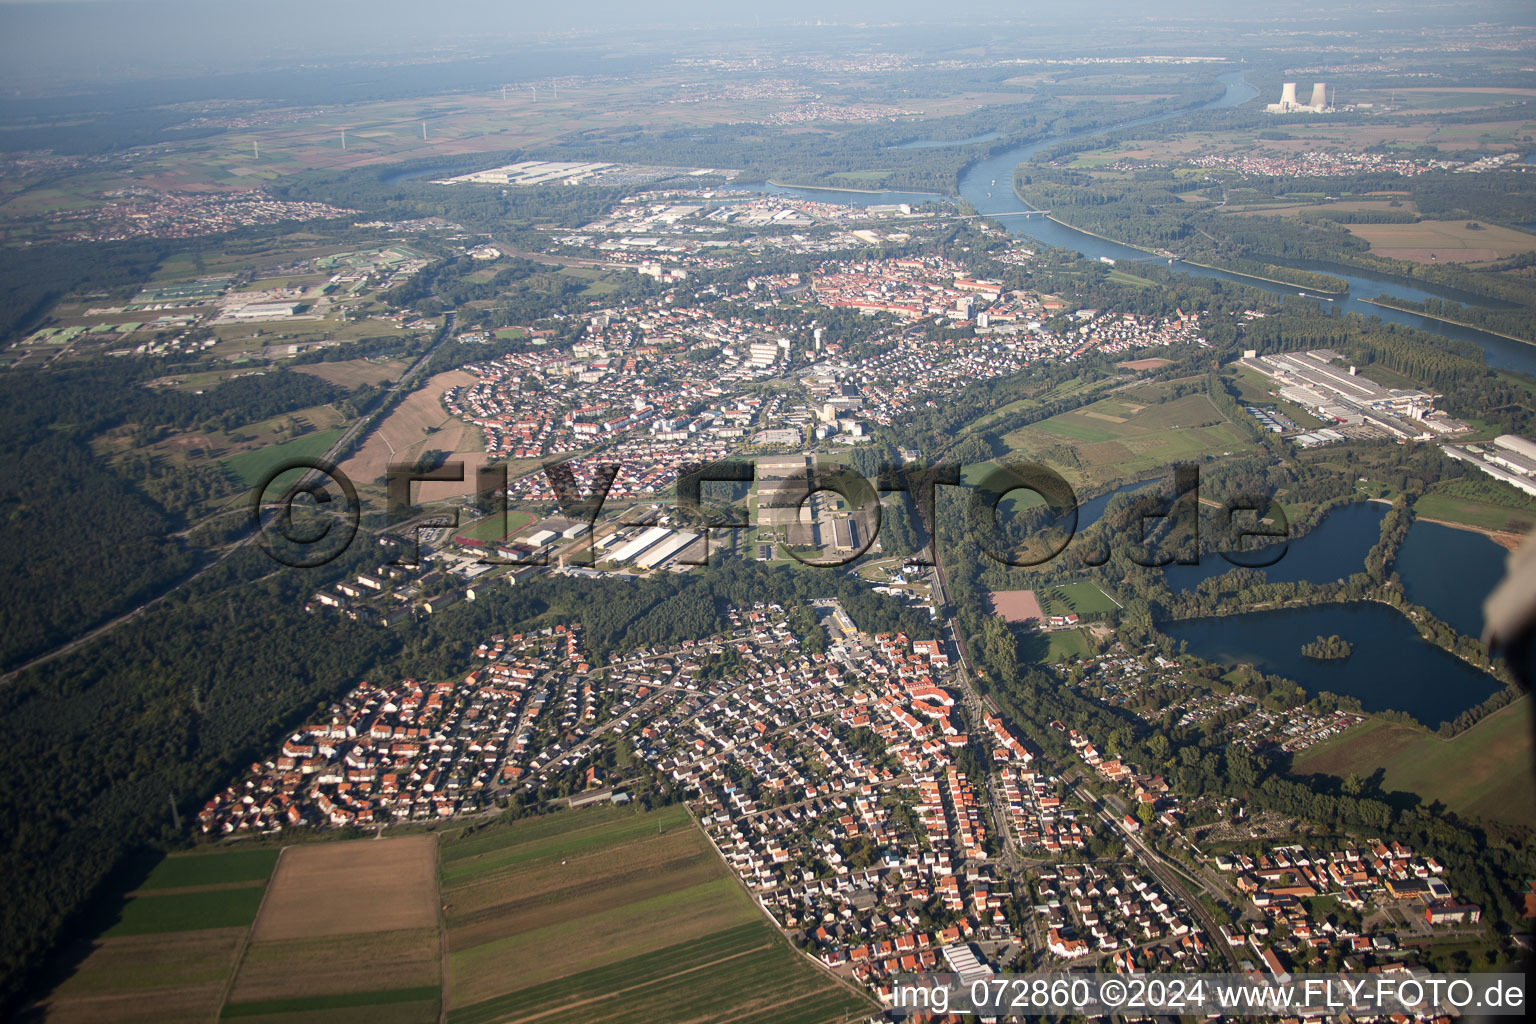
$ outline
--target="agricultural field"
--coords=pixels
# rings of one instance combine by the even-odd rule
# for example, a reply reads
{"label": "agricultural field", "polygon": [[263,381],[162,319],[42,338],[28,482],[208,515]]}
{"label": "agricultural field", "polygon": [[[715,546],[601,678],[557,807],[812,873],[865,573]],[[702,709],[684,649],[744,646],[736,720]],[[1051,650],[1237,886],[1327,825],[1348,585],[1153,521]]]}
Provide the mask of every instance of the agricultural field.
{"label": "agricultural field", "polygon": [[1384,257],[1421,263],[1442,262],[1481,262],[1494,260],[1536,249],[1536,234],[1481,222],[1424,220],[1417,223],[1401,224],[1344,224],[1350,233],[1370,242],[1372,253]]}
{"label": "agricultural field", "polygon": [[139,891],[178,889],[191,887],[263,882],[269,878],[278,858],[278,851],[271,849],[225,851],[167,857],[154,867],[139,887]]}
{"label": "agricultural field", "polygon": [[[582,1021],[735,1019],[828,1022],[867,1007],[860,998],[788,949],[731,876],[682,806],[647,813],[604,805],[491,828],[443,842],[441,876],[449,955],[449,1020],[471,1022],[514,1020]],[[656,948],[657,935],[666,935],[667,946]]]}
{"label": "agricultural field", "polygon": [[103,934],[80,950],[68,975],[35,1010],[46,1021],[119,1022],[205,1021],[215,1018],[249,927],[256,915],[278,852],[274,850],[184,854],[168,857],[154,867]]}
{"label": "agricultural field", "polygon": [[1536,828],[1536,780],[1532,776],[1531,700],[1525,697],[1487,717],[1449,741],[1419,728],[1374,719],[1297,756],[1293,769],[1296,774],[1326,774],[1343,778],[1354,772],[1365,778],[1382,771],[1381,787],[1386,790],[1418,793],[1427,803],[1438,801],[1463,816],[1489,819],[1526,828]]}
{"label": "agricultural field", "polygon": [[408,364],[402,360],[381,361],[368,359],[352,359],[348,360],[297,365],[291,368],[296,372],[307,373],[349,390],[364,384],[378,384],[382,382],[397,380]]}
{"label": "agricultural field", "polygon": [[1015,453],[1058,470],[1077,490],[1091,491],[1123,479],[1203,455],[1232,454],[1249,450],[1256,444],[1243,429],[1229,421],[1203,393],[1170,400],[1160,400],[1161,388],[1145,388],[1124,393],[1010,432],[1003,440]]}
{"label": "agricultural field", "polygon": [[458,370],[437,374],[397,404],[371,432],[358,450],[340,467],[361,490],[370,489],[380,492],[390,462],[413,462],[429,449],[459,454],[465,464],[465,483],[443,482],[420,483],[413,486],[413,499],[421,501],[439,500],[471,493],[477,466],[485,460],[477,430],[448,413],[441,401],[443,394],[451,388],[473,383],[478,379],[466,371]]}
{"label": "agricultural field", "polygon": [[270,471],[288,461],[301,458],[317,458],[322,456],[341,435],[342,431],[338,428],[304,435],[287,442],[237,454],[222,461],[223,466],[245,489],[259,485]]}
{"label": "agricultural field", "polygon": [[[435,842],[430,834],[365,842],[298,845],[285,848],[273,877],[268,897],[251,935],[254,942],[279,941],[322,936],[432,927],[437,923],[434,887]],[[376,898],[386,892],[388,899]]]}
{"label": "agricultural field", "polygon": [[223,1017],[300,1019],[320,1010],[384,1006],[415,1020],[436,1019],[441,981],[441,955],[437,917],[436,838],[428,834],[391,839],[290,846],[284,849],[231,988]]}

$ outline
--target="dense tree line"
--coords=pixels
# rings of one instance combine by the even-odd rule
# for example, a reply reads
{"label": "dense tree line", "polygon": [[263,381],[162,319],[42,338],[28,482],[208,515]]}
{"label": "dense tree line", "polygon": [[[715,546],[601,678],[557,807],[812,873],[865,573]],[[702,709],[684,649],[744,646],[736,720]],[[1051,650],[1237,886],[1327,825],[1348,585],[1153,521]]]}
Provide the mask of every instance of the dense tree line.
{"label": "dense tree line", "polygon": [[591,655],[699,638],[725,630],[724,609],[763,601],[801,607],[813,598],[837,597],[862,629],[927,638],[937,629],[925,615],[877,594],[845,571],[792,567],[769,568],[717,555],[709,572],[640,580],[535,576],[518,584],[485,588],[479,598],[391,631],[302,611],[309,594],[332,578],[373,566],[381,555],[368,545],[357,545],[324,570],[280,570],[252,547],[201,577],[129,627],[24,675],[0,691],[0,707],[14,734],[0,782],[0,965],[0,1005],[13,1001],[71,922],[111,909],[111,873],[141,848],[175,846],[186,838],[169,827],[171,802],[187,817],[252,760],[266,756],[286,731],[363,679],[451,678],[463,670],[475,645],[492,633],[579,621]]}
{"label": "dense tree line", "polygon": [[137,463],[129,466],[130,479],[112,469],[91,445],[104,431],[129,426],[142,430],[203,426],[227,429],[334,398],[345,392],[313,376],[282,371],[234,379],[197,394],[173,388],[142,387],[147,368],[120,361],[98,360],[78,368],[12,371],[0,378],[0,447],[12,466],[0,484],[0,507],[11,526],[0,540],[0,562],[9,595],[0,647],[0,665],[9,666],[38,653],[151,596],[195,565],[198,556],[170,534],[181,524],[129,481],[135,477],[162,498],[206,496],[215,482],[193,473],[178,477]]}

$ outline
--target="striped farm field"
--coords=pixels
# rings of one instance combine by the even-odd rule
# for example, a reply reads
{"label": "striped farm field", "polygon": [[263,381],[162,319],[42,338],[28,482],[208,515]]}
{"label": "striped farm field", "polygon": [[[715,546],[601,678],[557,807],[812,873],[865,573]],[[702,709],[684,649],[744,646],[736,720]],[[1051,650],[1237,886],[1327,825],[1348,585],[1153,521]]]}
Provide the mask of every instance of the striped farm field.
{"label": "striped farm field", "polygon": [[414,1005],[413,1019],[436,1019],[440,1000],[442,957],[437,913],[436,836],[417,835],[391,839],[297,845],[284,848],[230,990],[222,1016],[246,1019],[275,1019],[325,1009],[336,1015],[344,1008]]}
{"label": "striped farm field", "polygon": [[449,948],[449,1021],[475,1022],[514,1020],[587,1021],[771,1020],[820,1022],[871,1009],[863,999],[789,948],[728,872],[684,808],[673,806],[647,813],[606,807],[560,813],[443,841],[443,901]]}
{"label": "striped farm field", "polygon": [[41,1020],[111,1024],[191,1021],[206,1022],[215,1018],[250,926],[256,917],[277,853],[276,849],[205,852],[172,855],[160,861],[130,896],[106,931],[77,953],[77,960],[65,979],[35,1009]]}

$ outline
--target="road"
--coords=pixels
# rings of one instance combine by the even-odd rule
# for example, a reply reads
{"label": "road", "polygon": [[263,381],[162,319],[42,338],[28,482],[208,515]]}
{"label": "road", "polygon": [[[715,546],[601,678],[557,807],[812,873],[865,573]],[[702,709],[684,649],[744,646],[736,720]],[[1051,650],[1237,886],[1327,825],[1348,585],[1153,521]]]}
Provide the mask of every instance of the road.
{"label": "road", "polygon": [[1084,790],[1080,781],[1072,782],[1072,791],[1079,800],[1091,808],[1121,837],[1140,863],[1144,866],[1168,889],[1187,906],[1206,934],[1211,947],[1220,949],[1232,972],[1236,973],[1241,970],[1236,955],[1221,936],[1218,924],[1195,893],[1191,892],[1178,872],[1158,854],[1147,846],[1140,837],[1127,829],[1113,811],[1106,810],[1103,802]]}
{"label": "road", "polygon": [[[257,537],[257,532],[253,531],[231,543],[213,560],[175,583],[158,595],[140,604],[49,651],[39,655],[0,675],[0,682],[11,682],[21,672],[48,663],[106,635],[139,617],[175,593],[222,564]],[[443,325],[427,349],[401,376],[372,411],[351,425],[324,454],[323,461],[334,462],[353,441],[364,436],[392,404],[391,400],[404,390],[412,387],[432,357],[450,334],[455,318],[454,311],[447,311]],[[323,474],[311,469],[287,492],[291,495]]]}
{"label": "road", "polygon": [[[1211,947],[1218,948],[1234,972],[1239,970],[1238,959],[1222,938],[1216,921],[1175,870],[1137,836],[1125,829],[1117,817],[1105,809],[1099,801],[1083,791],[1080,782],[1073,782],[1072,791],[1085,805],[1093,808],[1126,842],[1127,846],[1144,866],[1188,907],[1207,935]],[[939,559],[935,558],[932,571],[937,605],[958,658],[960,671],[956,675],[961,684],[967,709],[974,717],[972,721],[979,725],[982,710],[1002,717],[999,709],[992,697],[981,695],[974,685],[972,660],[951,605],[948,588]],[[993,790],[993,781],[989,774],[986,790],[987,803],[1004,842],[1005,858],[1011,867],[1017,868],[1021,862],[1014,851],[1006,817]]]}

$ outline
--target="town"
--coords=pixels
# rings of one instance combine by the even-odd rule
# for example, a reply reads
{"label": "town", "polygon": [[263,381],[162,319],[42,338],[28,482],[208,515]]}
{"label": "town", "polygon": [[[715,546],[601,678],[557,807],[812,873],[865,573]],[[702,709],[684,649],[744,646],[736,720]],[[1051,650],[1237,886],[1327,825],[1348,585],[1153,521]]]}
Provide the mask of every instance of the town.
{"label": "town", "polygon": [[[730,609],[728,633],[591,658],[573,624],[485,638],[466,673],[448,680],[360,684],[205,805],[199,828],[210,837],[481,819],[511,805],[625,803],[661,790],[685,801],[719,856],[784,934],[827,967],[889,1001],[894,977],[920,971],[955,971],[967,976],[1091,963],[1106,971],[1235,969],[1281,975],[1292,969],[1406,970],[1423,942],[1477,925],[1480,912],[1443,881],[1444,866],[1384,836],[1326,850],[1299,843],[1186,828],[1184,802],[1166,780],[1101,751],[1109,740],[1062,728],[1079,763],[1054,764],[979,697],[947,644],[860,631],[834,600],[813,607],[821,640],[796,629],[793,610],[774,604]],[[1143,660],[1120,655],[1094,666],[1102,678],[1134,679]],[[1297,726],[1276,722],[1266,742],[1285,743]],[[1217,902],[1199,902],[1187,878],[1196,877]],[[1221,822],[1242,822],[1242,807],[1222,806]],[[1334,718],[1302,730],[1340,727]]]}

